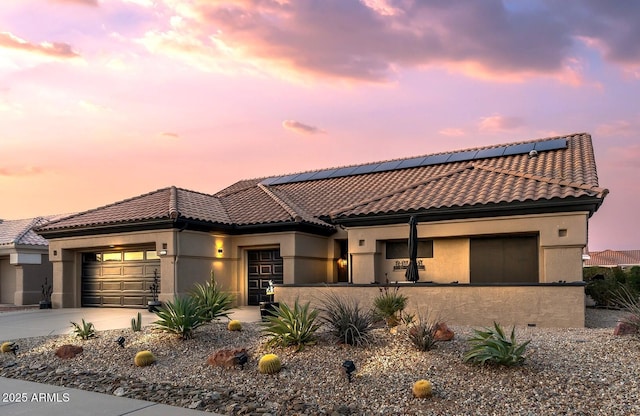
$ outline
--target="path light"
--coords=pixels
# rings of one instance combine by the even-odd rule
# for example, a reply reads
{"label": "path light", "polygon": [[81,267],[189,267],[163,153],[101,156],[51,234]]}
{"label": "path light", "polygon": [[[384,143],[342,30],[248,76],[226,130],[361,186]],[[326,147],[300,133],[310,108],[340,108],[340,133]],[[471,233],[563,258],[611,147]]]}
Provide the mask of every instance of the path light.
{"label": "path light", "polygon": [[119,336],[116,340],[116,341],[121,348],[124,348],[125,338],[123,336]]}
{"label": "path light", "polygon": [[17,355],[17,351],[19,348],[18,344],[14,343],[11,343],[10,347],[10,351],[15,355]]}
{"label": "path light", "polygon": [[345,360],[342,365],[342,368],[344,372],[347,376],[349,382],[351,382],[351,376],[354,371],[356,371],[356,367],[353,361],[351,360]]}

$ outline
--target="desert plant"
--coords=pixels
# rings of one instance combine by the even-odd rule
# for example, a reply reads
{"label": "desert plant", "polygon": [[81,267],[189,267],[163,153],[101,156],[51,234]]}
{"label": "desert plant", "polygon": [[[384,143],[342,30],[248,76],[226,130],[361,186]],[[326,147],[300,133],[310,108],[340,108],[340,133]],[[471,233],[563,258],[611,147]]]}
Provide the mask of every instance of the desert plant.
{"label": "desert plant", "polygon": [[183,339],[189,339],[193,337],[193,330],[205,324],[206,320],[202,316],[197,301],[190,297],[186,297],[182,298],[176,297],[173,302],[168,301],[155,312],[159,319],[153,323],[161,330],[179,335]]}
{"label": "desert plant", "polygon": [[137,314],[137,318],[132,318],[131,321],[131,328],[133,332],[137,332],[141,331],[142,325],[142,321],[141,314],[139,311]]}
{"label": "desert plant", "polygon": [[215,279],[213,271],[211,271],[210,280],[203,285],[198,283],[190,293],[190,296],[194,299],[201,310],[201,314],[207,322],[223,317],[228,317],[230,311],[234,300],[233,296],[229,293],[224,291],[219,288]]}
{"label": "desert plant", "polygon": [[78,337],[85,340],[96,336],[94,324],[90,322],[86,322],[82,318],[82,325],[77,324],[79,323],[71,322],[73,327],[73,331],[76,335]]}
{"label": "desert plant", "polygon": [[434,348],[438,341],[436,334],[438,329],[439,319],[432,319],[428,313],[424,318],[419,313],[417,322],[412,322],[407,334],[410,342],[421,351],[428,351]]}
{"label": "desert plant", "polygon": [[338,342],[355,346],[361,346],[369,344],[371,340],[371,333],[373,318],[371,311],[362,309],[357,301],[352,298],[344,298],[334,294],[329,294],[323,299],[320,318],[322,322],[328,325],[331,334]]}
{"label": "desert plant", "polygon": [[419,398],[423,398],[430,397],[432,393],[432,383],[427,380],[422,379],[415,382],[412,388],[412,392],[414,397]]}
{"label": "desert plant", "polygon": [[525,358],[524,354],[527,346],[530,342],[530,339],[520,344],[517,343],[515,333],[515,325],[512,329],[510,336],[507,338],[504,331],[498,323],[494,322],[494,328],[485,328],[482,330],[474,329],[474,336],[468,340],[473,347],[465,353],[463,358],[464,362],[469,362],[479,364],[491,363],[508,366],[515,366],[523,363]]}
{"label": "desert plant", "polygon": [[259,372],[263,374],[275,374],[281,370],[281,362],[279,358],[276,354],[267,354],[260,358],[258,365]]}
{"label": "desert plant", "polygon": [[3,353],[11,352],[11,347],[12,347],[14,343],[12,342],[3,342],[0,347],[0,351]]}
{"label": "desert plant", "polygon": [[145,351],[140,351],[136,354],[134,358],[134,362],[136,366],[141,367],[147,366],[153,364],[156,360],[156,359],[152,352],[147,350],[143,350]]}
{"label": "desert plant", "polygon": [[388,279],[386,285],[380,286],[380,292],[374,300],[374,306],[376,315],[385,320],[390,327],[396,326],[400,321],[402,311],[405,309],[408,298],[402,294],[398,293],[399,289],[397,285],[390,291]]}
{"label": "desert plant", "polygon": [[242,329],[242,325],[241,321],[237,320],[230,320],[228,323],[227,327],[229,331],[239,331]]}
{"label": "desert plant", "polygon": [[640,297],[634,294],[634,290],[622,285],[614,295],[617,304],[619,304],[628,313],[620,318],[620,321],[634,328],[636,334],[640,334]]}
{"label": "desert plant", "polygon": [[266,322],[262,322],[262,332],[269,337],[268,345],[278,345],[284,347],[295,345],[296,351],[300,351],[306,345],[310,345],[315,343],[316,339],[315,333],[321,325],[315,322],[318,315],[319,311],[315,309],[310,310],[309,303],[301,306],[296,298],[293,309],[283,302],[275,306],[271,316],[266,316]]}

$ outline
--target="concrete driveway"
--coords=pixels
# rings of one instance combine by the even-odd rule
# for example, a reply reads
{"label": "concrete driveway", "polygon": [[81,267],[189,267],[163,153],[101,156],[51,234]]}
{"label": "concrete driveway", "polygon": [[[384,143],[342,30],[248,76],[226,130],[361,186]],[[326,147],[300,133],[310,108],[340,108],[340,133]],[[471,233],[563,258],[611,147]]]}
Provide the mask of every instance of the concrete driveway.
{"label": "concrete driveway", "polygon": [[[152,323],[158,319],[156,315],[144,309],[112,308],[65,308],[63,309],[50,309],[46,310],[34,309],[4,312],[0,312],[0,334],[7,339],[16,339],[40,336],[67,334],[71,332],[72,328],[71,322],[81,323],[81,319],[93,323],[96,331],[125,328],[130,328],[131,319],[137,317],[137,312],[141,313],[143,326]],[[231,319],[238,319],[244,322],[255,322],[260,321],[259,307],[243,307],[232,310]]]}

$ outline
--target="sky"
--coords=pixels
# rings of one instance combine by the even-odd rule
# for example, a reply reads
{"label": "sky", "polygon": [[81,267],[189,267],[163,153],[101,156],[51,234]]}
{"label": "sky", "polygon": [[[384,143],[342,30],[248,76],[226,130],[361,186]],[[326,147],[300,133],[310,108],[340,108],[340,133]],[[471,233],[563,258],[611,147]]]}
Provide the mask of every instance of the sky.
{"label": "sky", "polygon": [[518,1],[343,0],[3,0],[0,9],[0,219],[18,219],[83,211],[170,186],[212,194],[239,180],[583,132],[592,134],[600,184],[611,191],[589,223],[589,250],[640,249],[637,216],[640,199],[640,2],[633,0]]}

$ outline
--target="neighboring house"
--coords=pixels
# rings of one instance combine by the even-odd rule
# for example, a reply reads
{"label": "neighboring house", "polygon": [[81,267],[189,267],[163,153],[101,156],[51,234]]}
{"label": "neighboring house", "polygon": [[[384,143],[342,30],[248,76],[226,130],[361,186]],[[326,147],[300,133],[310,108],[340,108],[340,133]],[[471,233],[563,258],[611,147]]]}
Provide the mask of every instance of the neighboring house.
{"label": "neighboring house", "polygon": [[606,267],[610,268],[619,267],[624,269],[636,266],[640,266],[640,250],[605,250],[603,251],[589,252],[589,258],[586,259],[584,263],[584,267]]}
{"label": "neighboring house", "polygon": [[38,218],[17,220],[0,220],[0,303],[6,304],[25,305],[36,304],[41,300],[43,280],[48,278],[48,284],[52,284],[53,266],[48,260],[48,244],[45,239],[33,231],[34,227],[45,224],[49,218],[39,217]]}
{"label": "neighboring house", "polygon": [[213,271],[219,284],[236,295],[238,305],[252,305],[266,299],[264,291],[270,279],[276,283],[276,300],[291,302],[295,299],[317,301],[329,290],[359,298],[368,305],[384,281],[403,281],[408,261],[407,239],[409,217],[417,216],[419,283],[402,286],[413,309],[430,310],[453,323],[472,324],[510,323],[567,327],[584,325],[584,290],[582,280],[582,251],[587,243],[587,222],[601,205],[608,191],[599,187],[591,137],[584,133],[337,168],[240,181],[213,195],[169,187],[81,213],[45,225],[37,231],[49,240],[49,254],[54,266],[54,307],[104,306],[145,306],[155,272],[159,277],[162,301],[184,294]]}

